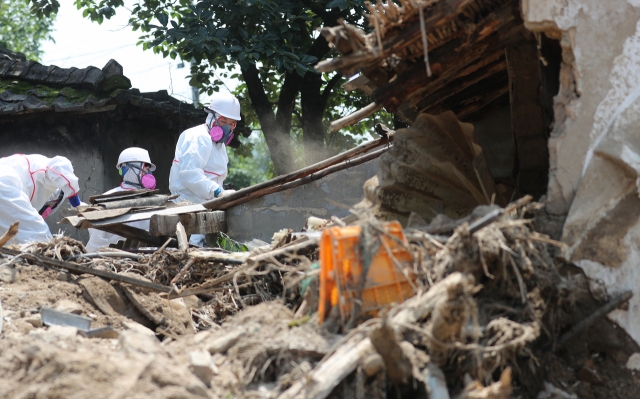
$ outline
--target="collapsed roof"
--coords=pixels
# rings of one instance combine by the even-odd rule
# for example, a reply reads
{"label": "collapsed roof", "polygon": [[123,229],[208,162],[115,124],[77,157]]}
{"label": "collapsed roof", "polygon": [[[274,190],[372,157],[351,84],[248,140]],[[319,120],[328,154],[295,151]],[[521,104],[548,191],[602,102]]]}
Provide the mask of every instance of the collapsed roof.
{"label": "collapsed roof", "polygon": [[[366,15],[375,32],[365,36],[363,32],[343,22],[341,26],[323,29],[322,34],[343,56],[322,62],[316,67],[320,72],[338,71],[346,76],[361,75],[346,85],[347,90],[360,89],[369,94],[377,105],[369,110],[369,114],[382,107],[395,114],[407,123],[411,123],[419,113],[438,113],[451,109],[461,120],[473,122],[491,110],[509,102],[509,79],[504,48],[528,36],[520,15],[519,2],[510,0],[432,0],[417,2],[402,0],[400,7],[391,1],[369,6],[370,14]],[[426,52],[422,44],[427,40]]]}

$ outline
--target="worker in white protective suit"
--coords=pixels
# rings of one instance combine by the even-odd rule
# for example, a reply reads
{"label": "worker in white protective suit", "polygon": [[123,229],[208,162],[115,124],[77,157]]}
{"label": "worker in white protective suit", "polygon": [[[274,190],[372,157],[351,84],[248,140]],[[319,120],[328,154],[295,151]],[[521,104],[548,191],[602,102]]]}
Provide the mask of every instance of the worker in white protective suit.
{"label": "worker in white protective suit", "polygon": [[[116,167],[123,178],[122,182],[119,186],[104,193],[109,194],[116,192],[127,191],[131,191],[143,189],[152,190],[156,188],[156,180],[152,173],[157,168],[151,161],[148,151],[144,149],[136,147],[131,147],[122,151],[117,162]],[[112,243],[125,239],[124,237],[114,234],[94,229],[89,229],[90,238],[86,246],[87,252],[96,252],[102,247],[107,247]],[[149,230],[149,220],[141,220],[143,221],[129,222],[127,225],[145,230]]]}
{"label": "worker in white protective suit", "polygon": [[80,205],[78,178],[75,176],[72,164],[67,158],[60,156],[50,158],[37,154],[26,155],[20,154],[0,158],[0,233],[5,233],[14,222],[19,221],[19,227],[18,234],[8,243],[25,243],[33,241],[45,241],[53,237],[44,219],[51,214],[53,210],[59,208],[65,197],[74,208]]}
{"label": "worker in white protective suit", "polygon": [[[209,113],[204,124],[193,127],[184,131],[179,137],[170,173],[169,186],[171,193],[178,196],[177,201],[187,200],[193,203],[201,203],[215,198],[224,197],[235,190],[224,190],[223,183],[228,173],[228,156],[225,148],[233,139],[233,132],[240,117],[240,104],[237,98],[227,93],[217,93],[213,98],[209,107],[204,109]],[[190,242],[197,245],[204,246],[204,235],[191,235]]]}

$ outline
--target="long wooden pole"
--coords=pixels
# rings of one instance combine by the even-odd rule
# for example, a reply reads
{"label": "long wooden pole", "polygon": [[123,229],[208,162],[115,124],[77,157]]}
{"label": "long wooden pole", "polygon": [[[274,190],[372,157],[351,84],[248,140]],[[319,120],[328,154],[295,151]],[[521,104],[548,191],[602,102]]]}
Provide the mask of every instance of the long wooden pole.
{"label": "long wooden pole", "polygon": [[227,209],[231,206],[244,202],[243,198],[251,195],[251,200],[265,194],[255,196],[254,193],[277,186],[288,183],[340,163],[378,147],[388,144],[393,141],[393,136],[394,132],[390,132],[388,136],[362,144],[352,149],[322,161],[299,170],[288,174],[279,176],[267,181],[239,190],[234,193],[224,197],[210,200],[201,204],[206,208],[217,210]]}
{"label": "long wooden pole", "polygon": [[[252,186],[237,192],[227,197],[220,198],[203,203],[202,205],[210,209],[223,210],[261,197],[265,195],[290,189],[319,179],[335,172],[358,165],[378,157],[388,149],[384,148],[353,159],[347,159],[343,162],[317,171],[311,172],[293,181],[278,185],[267,186],[257,190],[251,189],[256,186]],[[235,195],[240,192],[245,192],[241,197]]]}

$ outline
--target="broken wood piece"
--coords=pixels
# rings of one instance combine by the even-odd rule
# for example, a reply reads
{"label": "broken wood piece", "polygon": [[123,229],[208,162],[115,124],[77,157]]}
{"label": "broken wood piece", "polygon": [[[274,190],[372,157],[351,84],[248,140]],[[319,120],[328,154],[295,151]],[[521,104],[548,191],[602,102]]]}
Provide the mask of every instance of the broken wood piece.
{"label": "broken wood piece", "polygon": [[175,225],[179,222],[183,225],[187,235],[196,234],[207,234],[219,232],[227,232],[226,213],[223,211],[209,211],[211,212],[187,213],[176,215],[154,215],[150,217],[150,224],[149,233],[153,236],[173,236],[175,233]]}
{"label": "broken wood piece", "polygon": [[301,399],[306,398],[323,399],[327,397],[338,384],[354,371],[362,359],[375,352],[374,348],[369,338],[365,338],[361,335],[356,335],[343,344],[328,358],[318,364],[314,370],[310,372],[308,376],[295,382],[290,388],[278,396],[278,399]]}
{"label": "broken wood piece", "polygon": [[176,229],[175,233],[177,238],[178,244],[178,248],[183,251],[187,251],[189,247],[189,243],[187,235],[184,227],[181,222],[177,222],[176,227]]}
{"label": "broken wood piece", "polygon": [[478,381],[474,381],[464,389],[462,393],[456,399],[507,399],[510,397],[512,390],[512,369],[507,366],[502,372],[499,380],[486,387]]}
{"label": "broken wood piece", "polygon": [[292,254],[311,249],[318,246],[319,238],[310,238],[304,240],[301,242],[287,245],[268,252],[263,253],[250,257],[246,259],[247,263],[253,265],[270,260],[270,259],[290,253]]}
{"label": "broken wood piece", "polygon": [[[185,213],[206,211],[206,208],[199,204],[194,205],[178,206],[164,209],[143,211],[134,213],[128,213],[117,216],[109,217],[102,219],[89,221],[82,217],[76,216],[63,218],[60,223],[66,224],[70,224],[79,229],[96,228],[99,226],[120,225],[119,224],[143,220],[148,220],[154,215],[177,215]],[[108,210],[112,212],[117,210]],[[107,211],[99,211],[102,212],[109,212]]]}
{"label": "broken wood piece", "polygon": [[129,199],[123,199],[104,202],[100,202],[96,205],[101,208],[108,209],[139,207],[147,207],[151,206],[155,207],[160,206],[167,206],[171,196],[167,195],[154,195],[141,198]]}
{"label": "broken wood piece", "polygon": [[627,291],[618,295],[592,313],[592,314],[574,326],[566,333],[561,336],[555,345],[553,352],[557,351],[580,332],[593,324],[597,320],[606,315],[626,301],[630,299],[633,295],[632,291]]}
{"label": "broken wood piece", "polygon": [[354,124],[369,116],[383,108],[383,104],[377,104],[374,102],[351,114],[330,123],[330,132],[334,132],[346,126],[349,126]]}
{"label": "broken wood piece", "polygon": [[363,360],[362,367],[363,370],[368,377],[372,377],[378,373],[383,369],[384,365],[384,361],[382,357],[377,353],[368,356]]}
{"label": "broken wood piece", "polygon": [[214,251],[195,250],[190,252],[189,253],[189,257],[197,261],[210,262],[208,261],[219,262],[240,263],[240,264],[245,262],[249,256],[249,252],[232,252],[230,253]]}
{"label": "broken wood piece", "polygon": [[256,192],[289,183],[327,168],[346,161],[357,156],[368,152],[377,147],[390,144],[393,140],[394,135],[392,132],[386,137],[364,143],[354,148],[299,170],[290,173],[285,175],[278,176],[273,179],[242,189],[222,198],[214,199],[201,204],[208,209],[226,209],[239,203],[246,202],[241,200],[249,195],[251,199],[257,198],[262,195],[254,196]]}
{"label": "broken wood piece", "polygon": [[112,201],[125,198],[138,198],[147,196],[155,194],[159,192],[159,190],[155,190],[139,189],[140,190],[124,191],[120,191],[114,192],[107,194],[102,194],[89,197],[89,203],[93,204],[98,203]]}
{"label": "broken wood piece", "polygon": [[406,383],[412,376],[412,366],[411,362],[402,349],[399,343],[395,332],[388,323],[386,319],[383,319],[381,325],[370,332],[369,337],[376,351],[382,358],[386,367],[387,375],[390,381],[397,384]]}
{"label": "broken wood piece", "polygon": [[19,226],[19,222],[14,222],[9,228],[3,235],[0,239],[0,247],[4,246],[7,242],[13,238],[18,232]]}
{"label": "broken wood piece", "polygon": [[161,246],[165,242],[165,238],[151,235],[145,230],[133,227],[123,223],[124,224],[117,224],[105,226],[93,226],[95,229],[104,231],[124,237],[128,239],[141,241],[154,246]]}
{"label": "broken wood piece", "polygon": [[195,262],[195,258],[190,258],[186,263],[182,269],[180,271],[170,282],[171,286],[172,285],[176,283],[188,272],[191,267]]}
{"label": "broken wood piece", "polygon": [[137,261],[144,259],[144,256],[124,251],[115,251],[113,252],[102,252],[81,254],[75,255],[71,257],[64,259],[68,261],[80,258],[94,258],[100,257],[123,258],[128,258],[133,259]]}
{"label": "broken wood piece", "polygon": [[25,258],[30,258],[46,265],[62,268],[73,272],[91,274],[111,280],[117,281],[143,287],[162,292],[169,293],[173,291],[172,288],[158,284],[138,279],[104,270],[95,269],[79,265],[74,263],[56,260],[45,256],[27,253],[22,252],[5,248],[0,248],[0,252],[8,255],[15,256],[19,255]]}

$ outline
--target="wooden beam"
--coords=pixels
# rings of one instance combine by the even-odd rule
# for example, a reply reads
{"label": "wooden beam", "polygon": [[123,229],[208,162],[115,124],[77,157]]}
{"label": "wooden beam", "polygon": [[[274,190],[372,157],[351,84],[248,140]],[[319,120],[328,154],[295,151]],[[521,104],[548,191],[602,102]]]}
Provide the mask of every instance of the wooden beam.
{"label": "wooden beam", "polygon": [[509,86],[509,79],[506,70],[489,76],[485,79],[473,85],[466,88],[460,92],[456,93],[426,109],[420,109],[421,112],[425,112],[433,114],[437,114],[447,110],[453,111],[460,120],[468,121],[469,119],[482,113],[488,107],[492,106],[495,101],[508,100]]}
{"label": "wooden beam", "polygon": [[149,233],[153,236],[175,236],[176,226],[179,221],[184,227],[187,235],[196,234],[206,234],[218,232],[226,232],[227,228],[226,219],[226,213],[223,211],[211,211],[213,212],[190,213],[178,215],[153,215],[150,220],[150,228]]}
{"label": "wooden beam", "polygon": [[469,35],[469,39],[461,44],[454,41],[429,54],[433,73],[431,77],[427,76],[423,65],[419,63],[409,68],[388,84],[381,87],[374,92],[374,100],[383,104],[388,111],[394,111],[402,102],[406,101],[431,83],[439,79],[451,80],[460,74],[464,70],[478,63],[502,49],[508,44],[522,37],[525,30],[519,17],[512,12],[517,5],[510,3],[492,14]]}
{"label": "wooden beam", "polygon": [[498,50],[491,58],[491,62],[474,64],[471,68],[467,69],[462,72],[452,80],[442,80],[438,81],[438,87],[427,87],[424,93],[430,93],[419,100],[415,106],[419,109],[427,109],[437,104],[441,103],[463,91],[492,76],[499,73],[506,73],[507,68],[503,50]]}
{"label": "wooden beam", "polygon": [[515,147],[516,158],[514,162],[516,181],[516,196],[531,194],[536,200],[547,191],[549,164],[549,155],[547,143],[547,131],[542,100],[542,86],[540,60],[540,54],[534,37],[531,34],[529,38],[505,49],[508,69],[511,109],[511,121]]}

